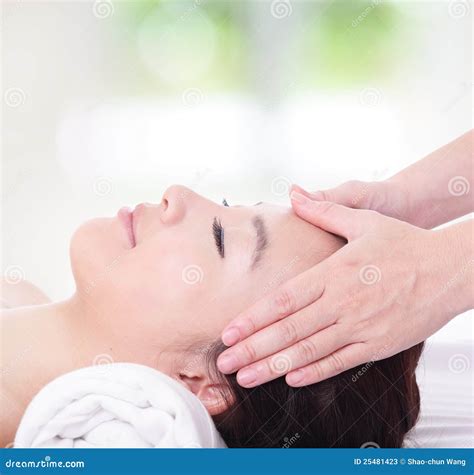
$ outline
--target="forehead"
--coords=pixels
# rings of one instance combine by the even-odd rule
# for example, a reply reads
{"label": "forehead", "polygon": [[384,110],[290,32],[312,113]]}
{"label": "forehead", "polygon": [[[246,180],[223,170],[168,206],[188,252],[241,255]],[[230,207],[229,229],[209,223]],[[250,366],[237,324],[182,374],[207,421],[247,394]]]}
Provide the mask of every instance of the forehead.
{"label": "forehead", "polygon": [[302,260],[301,266],[294,267],[305,267],[319,262],[334,252],[343,245],[343,240],[313,225],[298,217],[293,211],[292,207],[263,203],[256,206],[245,207],[252,216],[259,215],[263,218],[268,235],[267,261],[272,261],[276,266],[291,262]]}
{"label": "forehead", "polygon": [[274,239],[278,236],[290,241],[298,241],[298,239],[313,239],[317,236],[320,237],[322,233],[327,234],[326,232],[302,219],[295,214],[291,207],[267,203],[263,203],[259,205],[247,207],[252,210],[252,215],[262,215],[269,233],[274,234]]}

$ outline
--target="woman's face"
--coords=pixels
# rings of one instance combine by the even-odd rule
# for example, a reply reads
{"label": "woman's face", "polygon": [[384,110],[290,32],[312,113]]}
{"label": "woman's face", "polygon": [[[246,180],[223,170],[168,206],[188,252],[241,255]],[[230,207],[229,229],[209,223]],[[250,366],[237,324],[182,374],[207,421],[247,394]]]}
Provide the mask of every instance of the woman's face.
{"label": "woman's face", "polygon": [[341,240],[301,220],[288,208],[262,203],[251,206],[225,206],[212,202],[182,186],[171,186],[164,194],[160,204],[139,204],[133,212],[133,237],[128,234],[123,210],[117,217],[93,219],[80,227],[72,238],[71,259],[78,293],[93,311],[100,327],[108,329],[111,341],[120,342],[120,356],[129,361],[151,365],[169,374],[183,350],[199,342],[211,342],[218,339],[221,331],[230,320],[260,297],[280,284],[330,255],[342,245]]}

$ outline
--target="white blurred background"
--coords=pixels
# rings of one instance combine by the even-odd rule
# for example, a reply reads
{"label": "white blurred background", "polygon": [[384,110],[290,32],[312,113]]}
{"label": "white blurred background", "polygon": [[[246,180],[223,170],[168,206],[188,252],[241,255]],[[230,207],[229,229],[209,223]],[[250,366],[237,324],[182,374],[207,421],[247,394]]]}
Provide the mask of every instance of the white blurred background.
{"label": "white blurred background", "polygon": [[[287,188],[292,181],[313,189],[333,186],[348,179],[383,179],[472,128],[472,3],[464,0],[430,2],[334,1],[123,1],[12,1],[2,3],[2,60],[3,120],[2,213],[3,269],[17,265],[27,279],[41,287],[53,300],[67,297],[74,289],[68,254],[69,238],[78,225],[89,217],[114,215],[119,207],[145,201],[158,201],[169,184],[182,183],[213,199],[243,204],[261,200],[287,204]],[[437,337],[451,340],[472,334],[472,318],[465,317],[446,327]]]}

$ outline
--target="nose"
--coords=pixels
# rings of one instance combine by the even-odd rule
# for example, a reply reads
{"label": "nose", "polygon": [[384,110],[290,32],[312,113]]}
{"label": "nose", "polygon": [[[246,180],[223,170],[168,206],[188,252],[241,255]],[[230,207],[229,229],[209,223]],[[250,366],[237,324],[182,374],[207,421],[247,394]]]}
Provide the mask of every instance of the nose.
{"label": "nose", "polygon": [[175,224],[183,219],[186,213],[187,203],[193,192],[187,187],[179,185],[171,185],[164,193],[162,199],[160,217],[161,221],[165,224]]}

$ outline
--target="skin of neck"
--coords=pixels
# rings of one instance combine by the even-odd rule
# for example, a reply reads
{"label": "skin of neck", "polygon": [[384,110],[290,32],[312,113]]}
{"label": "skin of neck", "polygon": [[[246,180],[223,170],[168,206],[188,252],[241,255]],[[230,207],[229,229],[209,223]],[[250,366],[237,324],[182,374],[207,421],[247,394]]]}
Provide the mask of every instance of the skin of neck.
{"label": "skin of neck", "polygon": [[119,361],[126,357],[117,350],[120,346],[110,331],[100,325],[101,319],[96,317],[96,311],[76,294],[68,300],[36,306],[21,307],[1,311],[1,319],[2,349],[0,353],[1,401],[0,408],[2,425],[7,428],[1,431],[0,442],[2,447],[12,442],[18,424],[28,404],[39,390],[58,376],[82,367]]}

